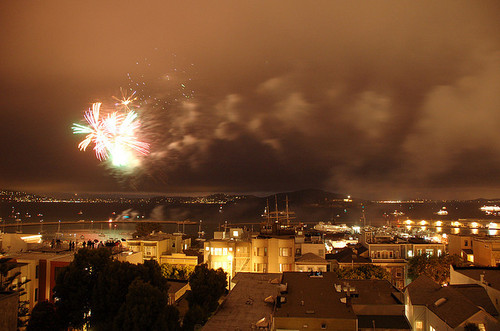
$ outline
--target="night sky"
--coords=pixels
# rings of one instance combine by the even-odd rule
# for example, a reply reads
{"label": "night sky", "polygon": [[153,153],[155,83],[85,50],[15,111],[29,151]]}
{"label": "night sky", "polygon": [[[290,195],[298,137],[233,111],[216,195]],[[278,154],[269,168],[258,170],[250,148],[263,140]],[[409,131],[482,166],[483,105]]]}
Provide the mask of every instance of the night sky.
{"label": "night sky", "polygon": [[[371,199],[500,197],[500,1],[101,1],[47,1],[1,1],[0,6],[0,188],[42,193],[125,192],[201,193],[219,192],[264,193],[310,188],[317,188]],[[113,106],[112,96],[120,96],[120,88],[137,90],[142,138],[151,144],[151,153],[133,170],[115,169],[97,160],[91,149],[81,153],[77,146],[83,137],[71,133],[72,122],[83,123],[83,113],[97,100]]]}

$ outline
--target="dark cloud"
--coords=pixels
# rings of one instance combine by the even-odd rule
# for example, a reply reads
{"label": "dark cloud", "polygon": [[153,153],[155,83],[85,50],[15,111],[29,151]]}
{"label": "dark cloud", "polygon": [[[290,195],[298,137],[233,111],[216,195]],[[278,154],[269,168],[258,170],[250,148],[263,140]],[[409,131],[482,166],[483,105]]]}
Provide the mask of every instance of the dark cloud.
{"label": "dark cloud", "polygon": [[[148,190],[168,192],[204,191],[273,191],[315,187],[363,196],[393,198],[419,195],[462,198],[494,193],[500,182],[497,173],[499,152],[500,66],[499,4],[494,1],[483,1],[480,5],[458,1],[315,3],[310,5],[299,1],[257,3],[253,2],[196,4],[154,2],[88,2],[76,5],[61,0],[40,4],[1,4],[2,44],[10,46],[1,54],[2,96],[2,153],[7,161],[0,168],[7,176],[0,182],[3,186],[68,190]],[[87,154],[76,151],[77,139],[69,134],[69,124],[79,118],[85,105],[114,93],[125,84],[132,84],[148,102],[141,105],[145,135],[152,144],[152,153],[134,174],[109,173]],[[164,100],[163,107],[154,104]]]}

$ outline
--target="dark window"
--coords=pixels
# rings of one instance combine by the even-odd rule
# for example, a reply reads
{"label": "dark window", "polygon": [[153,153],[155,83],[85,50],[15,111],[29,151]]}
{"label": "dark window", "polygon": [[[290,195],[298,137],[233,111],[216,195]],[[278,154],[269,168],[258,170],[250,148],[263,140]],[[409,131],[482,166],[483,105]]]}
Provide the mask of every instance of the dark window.
{"label": "dark window", "polygon": [[321,325],[321,329],[326,329],[327,327],[326,323],[322,323]]}
{"label": "dark window", "polygon": [[35,278],[38,279],[39,277],[39,265],[36,265],[35,274]]}
{"label": "dark window", "polygon": [[468,240],[465,240],[464,245],[464,246],[468,246]]}
{"label": "dark window", "polygon": [[38,288],[35,288],[34,297],[34,301],[37,302],[38,300]]}

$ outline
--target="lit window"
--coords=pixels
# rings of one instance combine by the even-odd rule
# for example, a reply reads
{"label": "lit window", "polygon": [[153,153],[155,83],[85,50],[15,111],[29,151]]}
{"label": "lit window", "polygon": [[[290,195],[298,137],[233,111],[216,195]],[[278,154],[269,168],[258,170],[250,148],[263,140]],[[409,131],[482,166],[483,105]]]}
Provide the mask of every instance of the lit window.
{"label": "lit window", "polygon": [[436,331],[436,329],[434,327],[430,326],[429,327],[429,331]]}
{"label": "lit window", "polygon": [[416,330],[422,330],[423,328],[423,322],[421,321],[417,321],[416,320],[415,325]]}
{"label": "lit window", "polygon": [[479,323],[478,326],[479,330],[482,331],[486,331],[485,325],[483,323]]}
{"label": "lit window", "polygon": [[239,234],[237,230],[234,230],[233,233],[233,237],[238,237]]}
{"label": "lit window", "polygon": [[228,254],[228,248],[223,248],[223,254],[224,256]]}
{"label": "lit window", "polygon": [[279,250],[280,252],[280,256],[284,256],[285,257],[290,255],[289,248],[283,247],[282,246]]}
{"label": "lit window", "polygon": [[413,252],[414,251],[410,250],[408,252],[408,257],[413,257]]}

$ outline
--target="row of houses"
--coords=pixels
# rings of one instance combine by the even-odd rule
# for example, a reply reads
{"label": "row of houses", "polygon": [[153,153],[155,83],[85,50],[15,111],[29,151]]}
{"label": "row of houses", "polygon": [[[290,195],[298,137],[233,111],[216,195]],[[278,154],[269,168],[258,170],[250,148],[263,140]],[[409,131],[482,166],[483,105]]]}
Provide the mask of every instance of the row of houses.
{"label": "row of houses", "polygon": [[496,280],[500,275],[500,270],[469,269],[452,270],[452,281],[446,286],[442,286],[425,276],[421,276],[400,291],[386,280],[358,280],[338,279],[335,273],[329,272],[238,273],[232,280],[232,289],[216,313],[204,326],[202,330],[345,330],[392,330],[396,331],[411,330],[422,331],[459,330],[468,330],[472,325],[481,330],[500,330],[498,307],[494,305],[495,297],[490,293],[499,291],[498,284],[490,283],[484,279]]}
{"label": "row of houses", "polygon": [[240,228],[230,228],[229,230],[215,233],[214,239],[204,243],[204,262],[214,269],[223,268],[233,278],[237,272],[278,273],[289,271],[300,271],[304,272],[319,271],[323,272],[338,268],[356,267],[369,264],[380,266],[386,269],[391,274],[392,284],[401,289],[407,284],[407,260],[413,256],[426,254],[439,256],[445,254],[446,248],[445,244],[416,239],[405,240],[383,236],[378,236],[373,232],[367,231],[362,233],[359,244],[353,247],[348,247],[335,254],[326,254],[323,238],[319,235],[309,235],[303,231],[280,233],[276,232],[258,233],[247,232]]}
{"label": "row of houses", "polygon": [[490,236],[475,234],[456,234],[454,235],[449,235],[448,240],[448,248],[449,254],[454,254],[459,256],[476,266],[482,266],[486,267],[491,266],[496,266],[500,265],[500,238],[496,236]]}

